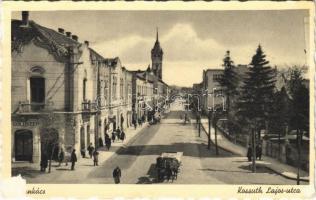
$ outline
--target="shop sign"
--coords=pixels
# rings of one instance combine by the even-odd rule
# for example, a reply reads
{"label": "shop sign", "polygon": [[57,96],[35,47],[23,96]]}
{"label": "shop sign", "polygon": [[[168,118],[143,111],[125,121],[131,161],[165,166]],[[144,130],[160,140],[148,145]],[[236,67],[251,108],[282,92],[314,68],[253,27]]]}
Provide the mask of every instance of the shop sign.
{"label": "shop sign", "polygon": [[37,119],[30,119],[28,120],[23,120],[13,121],[13,126],[21,126],[25,127],[34,126],[38,126],[39,124],[39,120]]}

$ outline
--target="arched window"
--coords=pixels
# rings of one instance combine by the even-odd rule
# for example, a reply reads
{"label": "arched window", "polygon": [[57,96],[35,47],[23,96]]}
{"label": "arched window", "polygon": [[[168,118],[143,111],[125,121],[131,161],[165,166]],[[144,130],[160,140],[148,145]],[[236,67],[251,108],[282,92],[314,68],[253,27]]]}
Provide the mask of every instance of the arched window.
{"label": "arched window", "polygon": [[82,86],[83,92],[83,100],[85,103],[86,99],[86,89],[87,81],[86,77],[83,81],[83,88]]}
{"label": "arched window", "polygon": [[45,81],[44,74],[45,70],[41,67],[37,66],[33,67],[32,67],[30,71],[30,75],[28,87],[30,91],[29,93],[28,91],[28,95],[30,95],[30,99],[31,107],[32,111],[37,111],[43,109],[45,104]]}

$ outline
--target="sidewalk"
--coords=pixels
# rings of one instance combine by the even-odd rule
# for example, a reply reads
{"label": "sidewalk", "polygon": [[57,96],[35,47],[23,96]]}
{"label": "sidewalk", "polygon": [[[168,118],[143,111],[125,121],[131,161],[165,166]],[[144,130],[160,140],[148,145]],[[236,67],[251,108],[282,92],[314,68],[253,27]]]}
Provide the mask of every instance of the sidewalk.
{"label": "sidewalk", "polygon": [[[266,167],[278,174],[287,178],[296,180],[297,176],[297,168],[285,164],[280,162],[276,159],[266,156],[263,155],[261,161],[256,161],[256,165],[261,165]],[[218,128],[217,131],[217,142],[218,146],[227,151],[246,157],[247,153],[247,149],[244,147],[233,143],[226,138]],[[208,133],[208,119],[206,118],[201,118],[202,129],[207,135]],[[303,181],[309,181],[309,175],[306,171],[300,170],[300,176],[301,174],[300,180]],[[215,131],[212,126],[211,135],[211,139],[214,144],[215,142]]]}
{"label": "sidewalk", "polygon": [[[28,183],[43,183],[58,182],[62,183],[63,181],[68,180],[66,182],[74,183],[78,182],[80,178],[84,178],[92,171],[96,169],[93,165],[93,159],[89,159],[89,155],[86,154],[86,158],[82,158],[80,154],[77,154],[78,158],[78,161],[75,166],[75,171],[70,171],[71,163],[68,163],[67,167],[64,162],[59,168],[57,162],[52,161],[51,173],[47,173],[48,169],[46,169],[46,173],[40,172],[40,168],[39,163],[17,162],[11,163],[12,169],[12,175],[16,176],[16,175],[20,174],[26,179]],[[99,165],[106,161],[115,154],[120,148],[128,145],[136,135],[138,135],[141,131],[149,126],[149,123],[144,123],[141,128],[138,126],[136,130],[132,127],[125,129],[126,137],[125,142],[119,141],[115,141],[111,146],[110,150],[108,150],[104,147],[98,148],[99,154]]]}

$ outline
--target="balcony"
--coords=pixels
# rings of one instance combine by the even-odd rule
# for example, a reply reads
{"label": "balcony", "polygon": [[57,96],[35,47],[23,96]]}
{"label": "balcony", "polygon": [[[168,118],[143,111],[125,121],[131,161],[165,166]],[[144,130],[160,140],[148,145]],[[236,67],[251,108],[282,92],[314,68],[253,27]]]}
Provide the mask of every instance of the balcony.
{"label": "balcony", "polygon": [[82,102],[82,111],[85,112],[96,112],[97,110],[97,103],[92,102],[89,100],[90,101],[86,100]]}
{"label": "balcony", "polygon": [[21,101],[18,106],[17,113],[26,113],[43,112],[47,112],[52,110],[52,108],[53,102],[38,103],[32,102],[31,103],[27,101]]}

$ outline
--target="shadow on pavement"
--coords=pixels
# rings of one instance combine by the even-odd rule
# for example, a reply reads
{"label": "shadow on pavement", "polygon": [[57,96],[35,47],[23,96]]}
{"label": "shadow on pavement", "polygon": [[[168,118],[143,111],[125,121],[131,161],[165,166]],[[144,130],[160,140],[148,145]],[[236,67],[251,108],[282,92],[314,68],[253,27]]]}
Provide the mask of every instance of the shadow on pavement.
{"label": "shadow on pavement", "polygon": [[[119,155],[134,155],[138,156],[145,155],[157,155],[157,156],[164,152],[183,152],[184,157],[185,156],[194,157],[200,158],[201,157],[218,157],[218,158],[223,157],[227,157],[238,156],[231,153],[223,150],[219,148],[219,154],[220,155],[216,156],[214,152],[214,148],[212,145],[211,150],[207,150],[207,145],[202,143],[171,143],[173,144],[163,145],[135,145],[126,147],[122,147],[117,153]],[[199,151],[193,151],[191,150],[197,148],[198,146]]]}
{"label": "shadow on pavement", "polygon": [[40,176],[45,174],[48,172],[41,172],[40,170],[36,170],[32,168],[28,167],[20,167],[18,168],[13,168],[11,174],[13,175],[11,176],[16,176],[20,174],[22,177],[29,178],[34,178],[38,176]]}
{"label": "shadow on pavement", "polygon": [[252,173],[248,171],[241,171],[227,170],[215,169],[208,168],[204,169],[198,169],[202,171],[206,171],[221,172],[228,172],[243,173]]}
{"label": "shadow on pavement", "polygon": [[151,184],[154,182],[148,177],[139,177],[137,183],[135,184]]}
{"label": "shadow on pavement", "polygon": [[70,171],[70,167],[69,169],[63,168],[59,168],[55,170],[62,171]]}
{"label": "shadow on pavement", "polygon": [[[256,173],[263,173],[276,174],[271,170],[269,169],[264,166],[258,165],[256,165]],[[247,164],[249,165],[244,165],[237,167],[244,170],[248,170],[251,174],[252,172],[252,163]]]}

